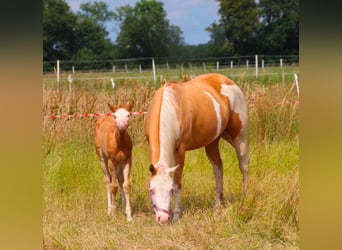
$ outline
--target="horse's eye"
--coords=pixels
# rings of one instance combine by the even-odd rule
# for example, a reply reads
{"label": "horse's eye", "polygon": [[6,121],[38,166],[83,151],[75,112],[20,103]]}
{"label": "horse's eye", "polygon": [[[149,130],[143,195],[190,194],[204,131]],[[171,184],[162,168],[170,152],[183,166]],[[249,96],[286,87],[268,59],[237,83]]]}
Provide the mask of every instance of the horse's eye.
{"label": "horse's eye", "polygon": [[150,163],[149,170],[152,174],[153,174],[155,170],[154,166],[151,164]]}

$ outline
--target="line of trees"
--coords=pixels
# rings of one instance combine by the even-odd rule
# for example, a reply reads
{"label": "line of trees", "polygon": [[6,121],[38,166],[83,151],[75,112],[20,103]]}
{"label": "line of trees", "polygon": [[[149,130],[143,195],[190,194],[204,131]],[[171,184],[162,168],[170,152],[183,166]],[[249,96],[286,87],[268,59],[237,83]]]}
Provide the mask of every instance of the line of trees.
{"label": "line of trees", "polygon": [[[298,54],[299,46],[299,0],[245,0],[219,0],[219,21],[206,28],[210,35],[210,42],[196,45],[189,45],[184,42],[183,32],[179,26],[170,24],[162,2],[155,0],[141,0],[133,6],[127,5],[122,6],[113,11],[105,2],[99,1],[88,2],[80,5],[80,10],[76,13],[72,12],[65,0],[43,0],[43,61],[66,60],[97,60],[121,58],[162,57],[184,58],[189,57],[234,56],[260,54],[275,55]],[[109,22],[113,28],[118,27],[119,32],[115,41],[108,39],[109,32],[105,29]]]}

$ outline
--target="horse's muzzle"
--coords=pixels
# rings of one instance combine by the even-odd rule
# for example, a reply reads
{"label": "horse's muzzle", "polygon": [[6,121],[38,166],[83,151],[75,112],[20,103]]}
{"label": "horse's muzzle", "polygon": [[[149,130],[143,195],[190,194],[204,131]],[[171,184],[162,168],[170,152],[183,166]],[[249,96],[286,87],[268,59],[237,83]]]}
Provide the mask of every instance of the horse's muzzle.
{"label": "horse's muzzle", "polygon": [[165,209],[160,208],[154,205],[153,207],[155,212],[155,216],[156,222],[157,222],[161,225],[165,225],[168,224],[168,223],[170,219],[170,211]]}

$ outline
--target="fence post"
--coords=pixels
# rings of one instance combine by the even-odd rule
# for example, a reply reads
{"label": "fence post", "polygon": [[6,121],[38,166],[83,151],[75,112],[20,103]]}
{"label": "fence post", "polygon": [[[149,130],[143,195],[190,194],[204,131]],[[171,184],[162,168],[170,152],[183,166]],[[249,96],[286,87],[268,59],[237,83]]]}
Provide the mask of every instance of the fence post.
{"label": "fence post", "polygon": [[113,72],[115,72],[115,66],[113,66],[112,69]]}
{"label": "fence post", "polygon": [[203,71],[206,72],[206,66],[204,62],[202,62]]}
{"label": "fence post", "polygon": [[216,64],[216,70],[219,71],[219,61],[217,61]]}
{"label": "fence post", "polygon": [[246,67],[249,68],[249,60],[247,58],[246,63]]}
{"label": "fence post", "polygon": [[60,62],[61,61],[57,60],[57,74],[56,72],[57,76],[57,91],[59,91],[59,87],[60,73]]}
{"label": "fence post", "polygon": [[155,61],[153,57],[152,59],[152,66],[153,76],[153,80],[156,81],[156,76]]}
{"label": "fence post", "polygon": [[297,91],[298,97],[299,95],[299,85],[298,78],[297,74],[294,74],[294,77]]}
{"label": "fence post", "polygon": [[124,66],[125,66],[125,72],[128,72],[128,68],[126,63]]}
{"label": "fence post", "polygon": [[233,66],[233,61],[230,61],[230,67],[232,70]]}
{"label": "fence post", "polygon": [[142,73],[141,63],[140,65],[139,63],[139,73]]}
{"label": "fence post", "polygon": [[262,69],[264,69],[264,60],[262,60]]}
{"label": "fence post", "polygon": [[255,70],[256,78],[258,78],[258,55],[255,55]]}
{"label": "fence post", "polygon": [[280,66],[282,69],[283,65],[283,60],[284,59],[280,58]]}
{"label": "fence post", "polygon": [[72,72],[74,75],[75,71],[75,68],[73,64],[72,68]]}
{"label": "fence post", "polygon": [[69,75],[67,78],[67,79],[69,83],[69,92],[71,92],[71,85],[73,80],[70,74]]}

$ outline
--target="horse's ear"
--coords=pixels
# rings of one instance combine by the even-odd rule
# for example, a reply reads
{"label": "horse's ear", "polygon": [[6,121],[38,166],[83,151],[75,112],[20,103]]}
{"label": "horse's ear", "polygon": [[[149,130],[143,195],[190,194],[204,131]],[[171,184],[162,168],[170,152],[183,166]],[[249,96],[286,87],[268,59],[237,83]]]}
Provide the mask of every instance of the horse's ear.
{"label": "horse's ear", "polygon": [[156,174],[156,170],[154,166],[152,164],[149,166],[149,170],[153,176],[154,175]]}
{"label": "horse's ear", "polygon": [[116,106],[112,106],[108,101],[108,105],[109,109],[113,112],[117,112],[116,111],[118,108]]}
{"label": "horse's ear", "polygon": [[179,164],[174,167],[169,168],[167,169],[167,173],[171,173],[175,171],[179,166]]}

